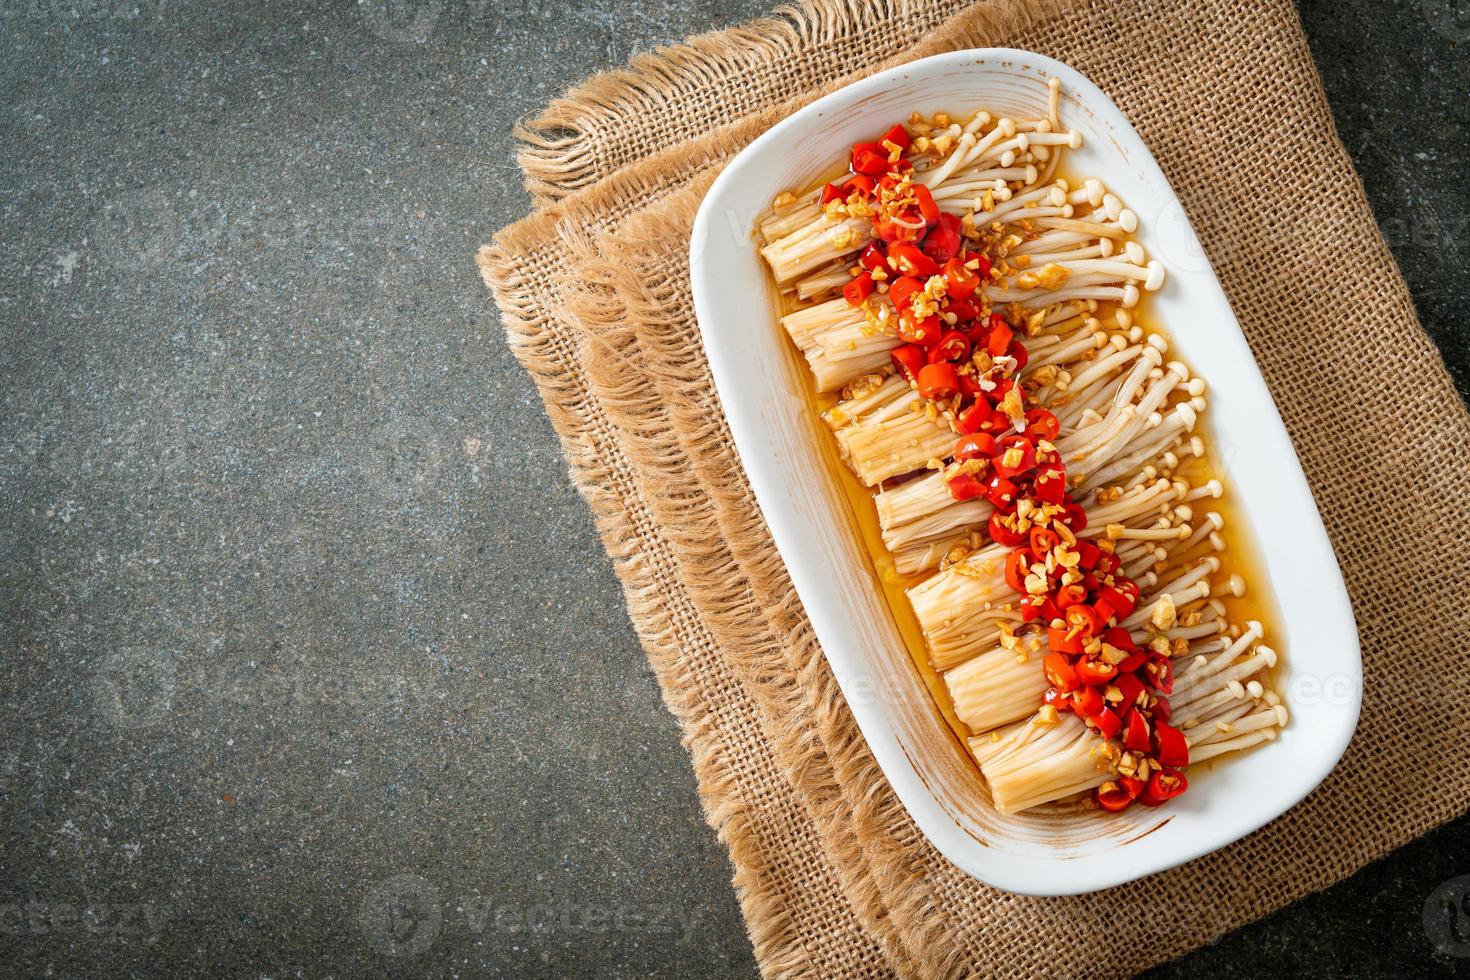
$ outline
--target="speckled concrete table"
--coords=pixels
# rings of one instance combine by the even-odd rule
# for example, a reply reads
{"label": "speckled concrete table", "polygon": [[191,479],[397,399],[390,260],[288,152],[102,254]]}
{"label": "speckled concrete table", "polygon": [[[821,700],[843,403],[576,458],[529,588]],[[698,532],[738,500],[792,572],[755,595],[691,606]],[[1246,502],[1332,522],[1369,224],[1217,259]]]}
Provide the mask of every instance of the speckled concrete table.
{"label": "speckled concrete table", "polygon": [[[650,46],[762,13],[767,0],[591,0],[566,6],[463,0],[210,4],[162,0],[14,0],[0,7],[0,227],[3,591],[0,763],[0,972],[12,975],[750,975],[754,969],[722,849],[702,820],[689,767],[626,617],[617,587],[528,380],[512,360],[470,260],[475,248],[528,207],[511,160],[510,122],[582,76]],[[1466,179],[1470,18],[1455,0],[1387,4],[1310,2],[1303,12],[1339,121],[1431,332],[1466,386]],[[1433,949],[1421,913],[1440,883],[1470,871],[1464,819],[1330,889],[1162,970],[1166,974],[1443,972],[1470,962]]]}

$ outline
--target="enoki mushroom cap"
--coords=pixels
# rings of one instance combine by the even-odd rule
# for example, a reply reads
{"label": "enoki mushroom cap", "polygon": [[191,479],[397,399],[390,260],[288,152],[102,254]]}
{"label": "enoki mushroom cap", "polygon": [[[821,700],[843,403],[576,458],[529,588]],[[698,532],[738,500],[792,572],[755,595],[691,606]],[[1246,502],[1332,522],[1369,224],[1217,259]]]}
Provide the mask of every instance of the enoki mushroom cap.
{"label": "enoki mushroom cap", "polygon": [[1161,287],[1165,280],[1166,276],[1164,266],[1156,260],[1148,263],[1147,267],[1149,274],[1144,284],[1144,288],[1149,291],[1155,291]]}

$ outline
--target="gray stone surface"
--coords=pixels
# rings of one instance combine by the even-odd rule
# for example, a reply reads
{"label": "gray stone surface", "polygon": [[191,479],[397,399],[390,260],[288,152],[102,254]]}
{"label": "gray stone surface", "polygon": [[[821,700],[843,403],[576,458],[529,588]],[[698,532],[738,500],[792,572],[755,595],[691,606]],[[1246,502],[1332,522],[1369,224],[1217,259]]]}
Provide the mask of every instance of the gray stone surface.
{"label": "gray stone surface", "polygon": [[[0,527],[3,531],[0,712],[0,972],[12,975],[750,975],[754,969],[721,847],[702,820],[687,761],[625,615],[619,591],[530,384],[509,354],[470,259],[476,246],[528,207],[511,160],[510,123],[592,69],[623,63],[632,52],[761,13],[765,0],[589,0],[564,7],[462,0],[209,4],[161,0],[13,0],[0,7],[0,325]],[[1342,128],[1430,328],[1465,385],[1466,58],[1463,4],[1307,4],[1305,18]],[[1440,971],[1468,962],[1433,951],[1419,917],[1433,888],[1470,868],[1463,819],[1339,885],[1164,969],[1164,974]]]}

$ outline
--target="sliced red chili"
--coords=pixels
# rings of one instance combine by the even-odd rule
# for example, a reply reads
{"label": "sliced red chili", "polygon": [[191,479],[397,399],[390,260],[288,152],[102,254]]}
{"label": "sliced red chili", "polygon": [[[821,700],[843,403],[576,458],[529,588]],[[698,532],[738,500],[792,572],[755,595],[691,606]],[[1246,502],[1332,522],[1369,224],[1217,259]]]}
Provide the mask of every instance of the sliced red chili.
{"label": "sliced red chili", "polygon": [[865,144],[854,147],[852,158],[852,168],[855,173],[878,177],[888,172],[889,168],[888,155],[880,150],[870,148],[873,144]]}
{"label": "sliced red chili", "polygon": [[1056,464],[1038,465],[1033,484],[1034,494],[1041,503],[1056,504],[1063,503],[1066,491],[1066,480],[1064,467]]}
{"label": "sliced red chili", "polygon": [[887,265],[886,253],[878,243],[872,242],[867,245],[860,254],[859,261],[862,267],[870,271],[881,268],[886,269]]}
{"label": "sliced red chili", "polygon": [[907,344],[891,350],[890,355],[900,373],[911,380],[916,380],[918,373],[927,362],[927,355],[924,349],[914,344]]}
{"label": "sliced red chili", "polygon": [[1157,758],[1165,767],[1180,768],[1189,765],[1189,750],[1187,740],[1181,731],[1164,722],[1155,722],[1155,736],[1157,743]]}
{"label": "sliced red chili", "polygon": [[1118,665],[1120,673],[1129,674],[1137,671],[1147,660],[1147,654],[1140,652],[1136,652],[1125,657]]}
{"label": "sliced red chili", "polygon": [[925,279],[938,273],[941,267],[916,245],[905,242],[896,242],[889,247],[888,256],[893,267],[903,275],[910,275]]}
{"label": "sliced red chili", "polygon": [[942,322],[933,316],[916,319],[910,313],[906,312],[899,316],[898,334],[900,338],[907,342],[921,345],[927,348],[938,342],[942,333]]}
{"label": "sliced red chili", "polygon": [[890,243],[912,243],[920,238],[925,228],[922,216],[914,209],[907,209],[894,216],[902,220],[894,220],[888,216],[881,216],[875,221],[874,230],[880,240]]}
{"label": "sliced red chili", "polygon": [[987,352],[995,357],[1005,354],[1012,340],[1013,331],[1009,324],[1002,319],[997,323],[997,318],[993,315],[991,321],[991,327],[987,343]]}
{"label": "sliced red chili", "polygon": [[952,498],[961,501],[981,497],[985,491],[985,484],[970,473],[959,472],[947,479],[947,487]]}
{"label": "sliced red chili", "polygon": [[907,150],[911,143],[911,138],[905,127],[901,124],[895,124],[884,135],[880,143],[885,141],[895,144],[902,150]]}
{"label": "sliced red chili", "polygon": [[1073,693],[1072,698],[1075,709],[1079,715],[1086,717],[1096,715],[1107,706],[1101,690],[1095,687],[1084,687]]}
{"label": "sliced red chili", "polygon": [[903,276],[894,280],[890,286],[888,295],[895,307],[901,312],[907,309],[914,294],[922,292],[924,288],[924,281],[912,276]]}
{"label": "sliced red chili", "polygon": [[1147,785],[1138,797],[1138,802],[1148,806],[1159,806],[1185,792],[1189,786],[1184,774],[1170,768],[1164,768],[1152,774]]}
{"label": "sliced red chili", "polygon": [[1053,531],[1048,528],[1038,527],[1032,527],[1029,536],[1029,545],[1031,553],[1037,562],[1044,562],[1050,553],[1060,542],[1060,537]]}
{"label": "sliced red chili", "polygon": [[1099,587],[1098,594],[1099,599],[1107,604],[1119,619],[1125,619],[1136,609],[1136,595],[1130,594],[1115,586],[1104,585]]}
{"label": "sliced red chili", "polygon": [[1045,600],[1041,596],[1023,595],[1020,601],[1020,610],[1023,621],[1030,622],[1040,618],[1043,614],[1042,608]]}
{"label": "sliced red chili", "polygon": [[1056,591],[1054,600],[1058,609],[1063,611],[1069,607],[1085,601],[1087,596],[1087,590],[1079,583],[1072,583],[1061,587]]}
{"label": "sliced red chili", "polygon": [[954,315],[957,325],[972,321],[978,314],[978,309],[973,302],[967,299],[954,299],[951,292],[951,300],[945,308],[945,312]]}
{"label": "sliced red chili", "polygon": [[962,235],[960,219],[946,212],[940,214],[938,222],[923,239],[922,246],[923,251],[937,266],[958,255],[962,245]]}
{"label": "sliced red chili", "polygon": [[1048,597],[1043,600],[1041,612],[1043,621],[1049,623],[1057,619],[1061,618],[1062,610],[1058,608],[1054,600]]}
{"label": "sliced red chili", "polygon": [[953,365],[946,363],[930,363],[920,369],[918,376],[918,391],[921,396],[933,400],[949,399],[957,391],[958,377]]}
{"label": "sliced red chili", "polygon": [[1013,434],[997,440],[997,453],[994,459],[996,472],[1003,476],[1014,477],[1034,469],[1036,465],[1036,456],[1034,444],[1023,435]]}
{"label": "sliced red chili", "polygon": [[1058,653],[1049,653],[1043,659],[1043,672],[1049,684],[1060,691],[1067,692],[1075,690],[1079,685],[1079,678],[1072,665],[1065,656]]}
{"label": "sliced red chili", "polygon": [[1104,629],[1105,623],[1091,606],[1085,603],[1080,603],[1067,607],[1064,617],[1069,631],[1073,632],[1086,639],[1097,635]]}
{"label": "sliced red chili", "polygon": [[956,330],[950,330],[942,333],[940,339],[930,354],[931,361],[962,361],[969,356],[970,349],[970,342],[968,338],[963,332]]}
{"label": "sliced red chili", "polygon": [[1094,796],[1098,806],[1106,812],[1115,813],[1125,810],[1134,803],[1134,796],[1129,794],[1128,790],[1115,781],[1109,781],[1096,788]]}
{"label": "sliced red chili", "polygon": [[1048,636],[1048,645],[1050,649],[1063,653],[1082,653],[1083,641],[1081,637],[1064,628],[1049,627],[1047,632]]}
{"label": "sliced red chili", "polygon": [[1093,659],[1085,659],[1078,662],[1076,667],[1077,673],[1082,682],[1090,686],[1100,686],[1112,681],[1117,674],[1117,668],[1101,660]]}
{"label": "sliced red chili", "polygon": [[1072,695],[1050,687],[1043,693],[1043,703],[1054,707],[1060,712],[1068,712],[1074,710]]}
{"label": "sliced red chili", "polygon": [[1087,720],[1098,729],[1099,733],[1104,740],[1109,740],[1117,736],[1121,728],[1121,719],[1113,710],[1105,708]]}
{"label": "sliced red chili", "polygon": [[1025,412],[1026,434],[1034,439],[1050,441],[1055,440],[1059,432],[1059,423],[1057,417],[1048,410],[1041,408],[1036,408]]}
{"label": "sliced red chili", "polygon": [[864,271],[843,287],[843,294],[849,304],[859,308],[876,287],[870,272]]}
{"label": "sliced red chili", "polygon": [[980,433],[963,436],[957,443],[954,452],[954,458],[958,461],[964,461],[976,459],[988,459],[993,452],[995,444],[993,439],[987,434]]}
{"label": "sliced red chili", "polygon": [[876,183],[872,177],[865,174],[859,173],[847,179],[842,186],[842,191],[844,198],[851,194],[855,189],[865,197],[871,197],[875,194]]}
{"label": "sliced red chili", "polygon": [[[991,515],[988,525],[990,536],[995,542],[1005,547],[1014,547],[1020,544],[1024,539],[1023,535],[1006,526],[1004,521],[1008,515],[1004,514],[1000,509]],[[993,494],[994,480],[992,480],[991,485],[987,490],[987,498],[994,503],[996,498]]]}
{"label": "sliced red chili", "polygon": [[[1003,434],[1010,429],[1010,422],[1008,416],[998,409],[993,409],[980,427],[981,430],[995,435]],[[994,392],[988,393],[993,396]]]}
{"label": "sliced red chili", "polygon": [[1029,354],[1026,348],[1017,340],[1013,339],[1007,347],[1005,353],[1016,362],[1014,370],[1018,372],[1025,368],[1029,359]]}
{"label": "sliced red chili", "polygon": [[1134,706],[1138,698],[1144,691],[1144,686],[1134,673],[1120,673],[1114,682],[1114,686],[1122,693],[1122,700],[1115,705],[1115,710],[1121,713],[1125,713]]}
{"label": "sliced red chili", "polygon": [[943,268],[943,273],[947,282],[947,295],[954,300],[963,300],[971,296],[980,286],[980,279],[970,270],[966,266],[964,260],[957,256],[946,261]]}
{"label": "sliced red chili", "polygon": [[1148,724],[1142,713],[1135,709],[1129,711],[1126,717],[1124,736],[1124,747],[1130,751],[1139,752],[1148,752],[1150,747],[1150,736]]}
{"label": "sliced red chili", "polygon": [[1004,574],[1006,583],[1013,589],[1021,593],[1025,593],[1025,579],[1029,571],[1030,556],[1025,550],[1017,549],[1008,553]]}
{"label": "sliced red chili", "polygon": [[[992,475],[987,484],[986,495],[990,502],[999,508],[1011,506],[1017,499],[1019,492],[1017,485],[1011,481],[998,475]],[[1007,531],[1007,535],[1015,538],[1008,546],[1018,544],[1023,540],[1021,535]],[[995,539],[1000,543],[1006,543]]]}
{"label": "sliced red chili", "polygon": [[831,183],[827,183],[823,188],[820,200],[821,205],[825,205],[834,201],[843,199],[842,189],[838,185]]}
{"label": "sliced red chili", "polygon": [[914,183],[913,190],[918,203],[919,210],[927,225],[932,227],[940,221],[941,211],[933,198],[932,193],[928,187],[922,184]]}
{"label": "sliced red chili", "polygon": [[1175,662],[1168,657],[1154,657],[1154,691],[1161,693],[1175,693]]}
{"label": "sliced red chili", "polygon": [[[975,400],[972,405],[958,414],[956,421],[957,427],[961,433],[978,433],[989,416],[992,410],[991,406],[982,395],[974,394]],[[964,384],[965,376],[961,376],[962,390],[965,388]]]}

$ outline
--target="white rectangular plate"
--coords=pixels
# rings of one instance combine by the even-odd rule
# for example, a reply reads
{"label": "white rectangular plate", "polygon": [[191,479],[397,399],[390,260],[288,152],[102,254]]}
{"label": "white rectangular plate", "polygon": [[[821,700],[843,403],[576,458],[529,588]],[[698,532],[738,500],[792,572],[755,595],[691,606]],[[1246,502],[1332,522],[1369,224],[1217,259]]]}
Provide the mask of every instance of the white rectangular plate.
{"label": "white rectangular plate", "polygon": [[[1180,864],[1237,840],[1295,806],[1339,761],[1356,726],[1361,696],[1361,663],[1356,629],[1341,573],[1292,445],[1235,318],[1181,205],[1145,145],[1116,106],[1077,71],[1044,56],[1012,49],[981,49],[939,55],[876,75],[813,103],[770,130],[737,157],[714,183],[697,217],[691,242],[692,285],[698,320],[720,398],[759,504],[837,680],[876,759],[918,826],[949,860],[979,880],[1010,891],[1038,895],[1075,894],[1106,888]],[[1047,78],[1060,78],[1063,124],[1083,134],[1083,146],[1068,157],[1071,173],[1098,178],[1140,217],[1139,243],[1166,266],[1170,278],[1151,302],[1150,321],[1170,333],[1176,351],[1209,383],[1212,442],[1236,510],[1248,520],[1270,582],[1251,580],[1254,589],[1273,588],[1281,614],[1266,638],[1285,655],[1277,680],[1293,718],[1278,740],[1198,774],[1189,793],[1159,810],[1137,807],[1118,815],[1005,816],[992,809],[979,775],[941,719],[903,645],[833,474],[822,467],[824,432],[801,393],[810,380],[784,348],[788,341],[776,320],[776,297],[752,241],[753,224],[780,190],[807,185],[844,157],[847,148],[919,110],[1044,116]]]}

